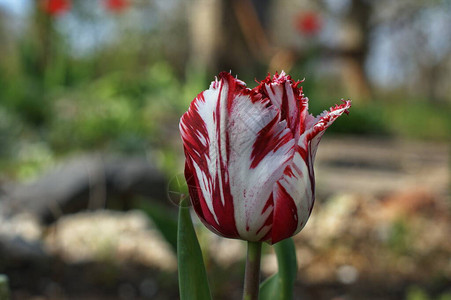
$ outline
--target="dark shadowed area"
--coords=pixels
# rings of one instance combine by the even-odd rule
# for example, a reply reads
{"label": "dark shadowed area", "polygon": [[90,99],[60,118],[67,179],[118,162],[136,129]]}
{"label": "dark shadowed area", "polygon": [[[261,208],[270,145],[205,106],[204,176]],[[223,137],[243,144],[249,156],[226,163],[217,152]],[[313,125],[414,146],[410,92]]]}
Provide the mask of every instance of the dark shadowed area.
{"label": "dark shadowed area", "polygon": [[[344,99],[352,99],[351,113],[338,119],[323,137],[316,159],[316,203],[307,226],[294,238],[299,268],[294,299],[405,299],[410,300],[451,299],[450,179],[451,101],[451,2],[444,0],[326,0],[316,1],[296,0],[0,0],[0,300],[7,280],[12,299],[178,299],[176,249],[177,203],[187,192],[183,176],[184,156],[177,123],[195,96],[207,88],[218,72],[229,71],[253,87],[269,73],[284,71],[296,80],[306,78],[302,85],[314,116]],[[241,299],[246,243],[215,236],[195,220],[214,299]],[[265,278],[277,271],[276,258],[270,247],[263,248],[262,273]]]}

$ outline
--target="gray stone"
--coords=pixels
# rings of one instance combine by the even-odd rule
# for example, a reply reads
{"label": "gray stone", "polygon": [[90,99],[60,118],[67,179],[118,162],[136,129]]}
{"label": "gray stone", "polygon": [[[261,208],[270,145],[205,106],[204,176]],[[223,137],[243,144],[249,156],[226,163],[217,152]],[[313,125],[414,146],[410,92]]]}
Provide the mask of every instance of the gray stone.
{"label": "gray stone", "polygon": [[74,158],[51,170],[32,183],[6,188],[4,194],[0,196],[1,214],[11,215],[23,212],[30,213],[37,216],[40,221],[47,224],[52,222],[62,215],[82,210],[109,207],[124,209],[130,208],[132,199],[137,197],[141,197],[166,203],[166,180],[163,174],[151,163],[145,157],[103,157],[99,155],[91,155]]}

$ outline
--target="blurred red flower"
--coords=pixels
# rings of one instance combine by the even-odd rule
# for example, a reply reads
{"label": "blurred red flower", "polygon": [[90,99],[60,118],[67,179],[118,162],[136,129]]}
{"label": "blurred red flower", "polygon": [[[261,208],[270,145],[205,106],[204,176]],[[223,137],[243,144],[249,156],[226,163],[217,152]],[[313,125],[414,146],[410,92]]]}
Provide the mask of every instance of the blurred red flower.
{"label": "blurred red flower", "polygon": [[41,7],[44,11],[50,15],[54,16],[61,15],[68,11],[70,9],[71,5],[71,4],[70,0],[41,0]]}
{"label": "blurred red flower", "polygon": [[296,17],[295,22],[295,26],[298,31],[302,34],[311,36],[315,35],[321,30],[322,24],[321,20],[318,14],[314,12],[304,12],[306,13],[301,13]]}
{"label": "blurred red flower", "polygon": [[129,5],[130,4],[128,0],[105,0],[104,3],[107,9],[113,12],[120,12],[127,8]]}

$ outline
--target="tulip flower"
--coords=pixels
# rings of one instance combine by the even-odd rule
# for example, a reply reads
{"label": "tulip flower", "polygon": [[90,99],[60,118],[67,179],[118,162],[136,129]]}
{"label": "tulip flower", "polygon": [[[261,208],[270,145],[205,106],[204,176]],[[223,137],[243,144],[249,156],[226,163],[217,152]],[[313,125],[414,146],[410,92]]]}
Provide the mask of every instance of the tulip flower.
{"label": "tulip flower", "polygon": [[58,16],[63,14],[67,12],[70,9],[71,5],[71,1],[69,0],[41,0],[41,8],[50,15],[54,16]]}
{"label": "tulip flower", "polygon": [[185,175],[188,183],[191,202],[201,221],[212,231],[224,237],[273,244],[296,234],[304,227],[311,213],[315,196],[314,170],[313,165],[318,145],[326,129],[343,113],[347,113],[351,105],[350,101],[345,101],[316,117],[308,114],[308,99],[303,95],[301,81],[294,81],[283,72],[261,81],[258,86],[252,89],[247,88],[245,83],[223,71],[211,85],[209,89],[199,94],[192,102],[188,111],[181,117],[180,128],[186,158]]}
{"label": "tulip flower", "polygon": [[104,0],[104,3],[107,9],[113,12],[117,12],[117,13],[121,12],[127,8],[130,4],[128,0]]}
{"label": "tulip flower", "polygon": [[[348,100],[315,117],[308,113],[308,99],[303,95],[301,81],[294,81],[283,72],[266,78],[252,89],[229,73],[223,72],[210,86],[193,100],[188,110],[181,118],[180,128],[185,154],[185,176],[188,184],[191,203],[200,219],[210,230],[224,237],[248,240],[243,299],[256,300],[261,289],[267,299],[273,299],[278,295],[286,299],[292,298],[294,283],[297,271],[295,247],[291,237],[304,227],[311,213],[315,196],[314,172],[313,165],[318,145],[326,129],[343,113],[348,113],[351,104]],[[211,299],[202,258],[187,209],[182,204],[179,217],[178,245],[179,279],[181,299]],[[261,242],[274,243],[280,268],[278,273],[259,285],[261,250]]]}
{"label": "tulip flower", "polygon": [[295,20],[295,26],[299,33],[300,33],[307,36],[313,36],[319,33],[320,29],[321,31],[322,24],[321,20],[318,14],[314,12],[305,12],[307,13],[302,13],[297,16]]}

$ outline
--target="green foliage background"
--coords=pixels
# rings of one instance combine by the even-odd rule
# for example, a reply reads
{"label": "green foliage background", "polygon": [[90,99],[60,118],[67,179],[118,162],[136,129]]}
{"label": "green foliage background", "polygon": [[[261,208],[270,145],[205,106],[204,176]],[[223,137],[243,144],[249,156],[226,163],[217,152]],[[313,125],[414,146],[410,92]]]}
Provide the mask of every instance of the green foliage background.
{"label": "green foliage background", "polygon": [[[178,139],[178,120],[193,98],[201,91],[207,88],[217,74],[191,62],[186,62],[187,43],[182,43],[185,23],[172,21],[169,27],[149,27],[149,29],[133,30],[122,24],[128,24],[118,15],[115,20],[117,31],[110,42],[99,45],[93,50],[81,54],[72,48],[70,38],[64,30],[60,20],[47,15],[36,8],[21,33],[12,37],[4,34],[1,46],[0,68],[0,166],[5,177],[16,179],[26,179],[62,156],[81,151],[106,151],[124,153],[145,153],[150,150],[159,153],[162,168],[169,171],[177,165],[176,154],[182,149]],[[430,103],[428,99],[407,97],[401,88],[397,91],[374,91],[375,98],[370,101],[354,100],[351,114],[339,120],[328,130],[329,134],[373,135],[439,141],[449,138],[451,123],[448,113],[451,109],[449,103]],[[315,115],[338,102],[341,97],[348,98],[344,89],[336,81],[311,75],[304,83],[304,91],[310,100],[310,111]],[[89,5],[74,1],[72,13],[80,22],[94,22],[96,15],[90,12]],[[316,59],[313,54],[295,65],[291,74],[295,79],[311,73],[310,60]],[[252,85],[253,79],[262,80],[267,73],[255,74],[251,70],[237,75]],[[165,34],[180,38],[169,46]],[[0,32],[8,32],[7,22],[1,22]],[[264,70],[266,66],[262,65],[258,68]]]}

